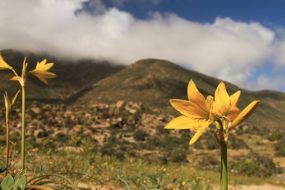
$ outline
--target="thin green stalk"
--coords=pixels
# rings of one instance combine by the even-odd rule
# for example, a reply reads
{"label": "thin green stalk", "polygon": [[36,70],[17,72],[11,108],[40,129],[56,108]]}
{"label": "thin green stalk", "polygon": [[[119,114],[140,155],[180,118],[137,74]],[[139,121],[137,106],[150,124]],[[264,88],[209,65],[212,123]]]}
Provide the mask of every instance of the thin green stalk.
{"label": "thin green stalk", "polygon": [[25,87],[23,84],[22,89],[22,121],[21,138],[21,157],[22,167],[22,171],[26,170],[25,169]]}
{"label": "thin green stalk", "polygon": [[221,148],[221,173],[220,180],[221,190],[228,190],[228,181],[227,164],[227,146],[226,142],[222,141],[220,144]]}
{"label": "thin green stalk", "polygon": [[6,110],[6,166],[5,164],[6,168],[5,174],[7,177],[9,166],[9,159],[10,153],[9,138],[9,126],[10,128],[9,124],[10,126],[9,119],[9,114],[8,112],[10,111]]}

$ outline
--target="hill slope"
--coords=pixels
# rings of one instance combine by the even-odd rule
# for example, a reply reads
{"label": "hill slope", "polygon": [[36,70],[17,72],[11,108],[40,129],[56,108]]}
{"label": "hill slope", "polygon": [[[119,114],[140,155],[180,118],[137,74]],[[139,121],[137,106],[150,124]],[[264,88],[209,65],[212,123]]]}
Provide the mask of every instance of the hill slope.
{"label": "hill slope", "polygon": [[[169,105],[169,99],[174,98],[186,99],[186,93],[187,85],[190,79],[194,80],[204,95],[213,94],[220,80],[197,72],[185,69],[168,61],[153,59],[145,59],[139,61],[116,73],[94,84],[92,89],[83,95],[77,100],[76,105],[91,105],[97,102],[115,102],[119,100],[136,101],[142,102],[147,107],[152,107],[157,108],[163,112],[167,110],[172,113],[174,113],[172,108]],[[239,107],[243,107],[255,99],[260,99],[262,102],[258,109],[250,121],[256,125],[285,126],[283,116],[285,113],[285,94],[280,92],[270,91],[259,91],[255,92],[242,89],[242,93]],[[239,89],[236,85],[226,82],[229,93],[233,93]]]}
{"label": "hill slope", "polygon": [[[26,56],[29,64],[29,71],[35,67],[36,62],[42,60],[43,58],[47,58],[49,62],[54,62],[55,66],[52,68],[52,72],[56,73],[57,77],[50,81],[48,86],[41,83],[39,80],[32,76],[29,77],[28,88],[28,99],[55,100],[61,100],[66,98],[71,95],[75,92],[79,90],[122,69],[123,66],[111,64],[105,61],[98,61],[88,60],[72,61],[61,59],[55,58],[48,55],[37,55],[29,53],[24,53],[13,50],[2,50],[0,52],[6,61],[14,67],[20,73],[24,56]],[[5,71],[1,71],[0,80],[0,91],[8,90],[9,91],[15,91],[18,89],[18,85],[13,82],[7,80],[8,75],[9,77],[9,72]]]}

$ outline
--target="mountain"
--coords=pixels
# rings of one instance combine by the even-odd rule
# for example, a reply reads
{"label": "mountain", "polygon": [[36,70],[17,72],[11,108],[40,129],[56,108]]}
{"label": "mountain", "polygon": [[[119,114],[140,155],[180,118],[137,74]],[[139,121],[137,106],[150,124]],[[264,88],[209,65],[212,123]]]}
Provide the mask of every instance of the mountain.
{"label": "mountain", "polygon": [[[50,102],[59,102],[72,103],[73,106],[91,106],[95,103],[113,103],[121,100],[141,102],[147,110],[156,110],[156,112],[178,114],[169,104],[169,99],[175,98],[186,99],[186,93],[187,85],[190,79],[194,80],[201,91],[204,95],[213,94],[220,80],[195,71],[189,70],[165,60],[151,59],[144,59],[137,62],[126,67],[119,65],[112,64],[106,61],[82,60],[76,61],[56,58],[48,55],[38,55],[30,53],[25,53],[13,50],[2,50],[0,52],[8,63],[14,66],[18,72],[21,70],[22,62],[26,55],[29,63],[29,69],[34,68],[36,62],[45,58],[56,64],[52,70],[58,76],[50,81],[49,85],[44,85],[37,79],[32,76],[29,77],[28,88],[28,99]],[[242,88],[242,93],[239,105],[242,108],[255,99],[261,100],[261,103],[254,115],[249,121],[256,126],[285,127],[285,118],[283,117],[285,113],[285,94],[281,92],[265,90],[263,91],[250,91]],[[10,73],[6,71],[1,71],[0,78],[0,92],[7,90],[11,92],[15,92],[19,88],[18,84],[7,80]],[[233,93],[241,88],[233,84],[226,82],[229,93]]]}
{"label": "mountain", "polygon": [[[169,99],[175,98],[186,99],[186,95],[187,85],[190,79],[194,80],[197,85],[203,94],[206,95],[213,94],[220,80],[194,71],[188,70],[168,61],[155,59],[144,59],[137,62],[116,73],[93,84],[92,88],[81,96],[78,99],[75,103],[77,105],[91,105],[98,102],[114,103],[119,100],[142,102],[145,107],[155,108],[161,112],[177,113],[169,106]],[[242,109],[253,100],[257,99],[261,100],[261,103],[254,115],[249,121],[250,122],[255,125],[285,127],[284,121],[285,107],[285,94],[277,91],[250,91],[245,89],[241,89],[242,93],[239,105]],[[225,82],[229,93],[233,93],[241,88],[228,82]]]}
{"label": "mountain", "polygon": [[[15,68],[18,73],[20,73],[23,60],[26,55],[29,66],[29,71],[35,67],[37,61],[39,61],[45,58],[50,62],[56,63],[55,64],[51,71],[57,74],[56,78],[49,81],[49,85],[44,84],[34,77],[30,75],[27,85],[28,91],[28,99],[44,100],[49,102],[58,101],[64,100],[73,95],[73,94],[86,88],[95,82],[108,76],[124,68],[123,66],[110,63],[106,61],[83,60],[75,61],[64,59],[57,58],[47,55],[38,55],[31,53],[27,53],[21,52],[14,50],[2,50],[0,52],[6,61]],[[1,71],[0,78],[0,91],[2,92],[6,90],[14,92],[19,88],[18,84],[14,82],[7,80],[10,74],[9,72],[5,71]]]}

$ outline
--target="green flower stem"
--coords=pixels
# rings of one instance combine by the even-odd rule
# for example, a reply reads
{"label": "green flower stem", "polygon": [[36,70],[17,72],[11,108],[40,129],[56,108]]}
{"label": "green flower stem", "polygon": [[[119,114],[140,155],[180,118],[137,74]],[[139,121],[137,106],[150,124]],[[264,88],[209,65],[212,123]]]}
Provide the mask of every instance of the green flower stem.
{"label": "green flower stem", "polygon": [[22,171],[26,170],[25,169],[25,85],[22,85],[22,121],[21,138],[21,157],[22,167]]}
{"label": "green flower stem", "polygon": [[220,180],[221,190],[228,190],[228,181],[227,164],[227,146],[226,142],[222,141],[220,144],[221,148],[221,173]]}
{"label": "green flower stem", "polygon": [[9,159],[10,153],[9,138],[9,126],[10,128],[9,124],[10,126],[9,117],[9,110],[6,110],[6,163],[5,165],[6,169],[5,174],[7,177],[9,166]]}

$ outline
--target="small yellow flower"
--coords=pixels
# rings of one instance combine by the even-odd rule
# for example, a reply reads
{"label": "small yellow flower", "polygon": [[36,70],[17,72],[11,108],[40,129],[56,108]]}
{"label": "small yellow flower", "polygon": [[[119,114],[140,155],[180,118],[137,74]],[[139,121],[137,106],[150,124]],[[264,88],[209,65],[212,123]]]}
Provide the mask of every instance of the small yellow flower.
{"label": "small yellow flower", "polygon": [[49,72],[49,68],[50,69],[53,67],[54,63],[47,63],[47,60],[45,59],[42,61],[37,63],[36,68],[34,70],[30,71],[30,73],[37,77],[40,80],[46,84],[48,84],[48,83],[47,79],[55,78],[56,76],[57,75],[51,72]]}
{"label": "small yellow flower", "polygon": [[0,70],[11,69],[13,68],[3,59],[2,55],[1,54],[0,57]]}
{"label": "small yellow flower", "polygon": [[21,91],[17,91],[17,92],[14,96],[12,100],[12,102],[10,99],[8,95],[8,92],[5,92],[3,96],[4,96],[4,101],[6,110],[9,111],[10,111],[12,106],[14,105],[17,100],[18,96],[20,92]]}
{"label": "small yellow flower", "polygon": [[196,133],[195,134],[190,141],[190,145],[191,144],[195,143],[206,130],[213,121],[211,110],[212,109],[213,97],[209,95],[205,100],[205,97],[200,93],[195,84],[191,79],[188,85],[188,100],[173,99],[169,101],[173,107],[183,115],[176,118],[169,122],[165,128],[170,129],[188,129]]}

